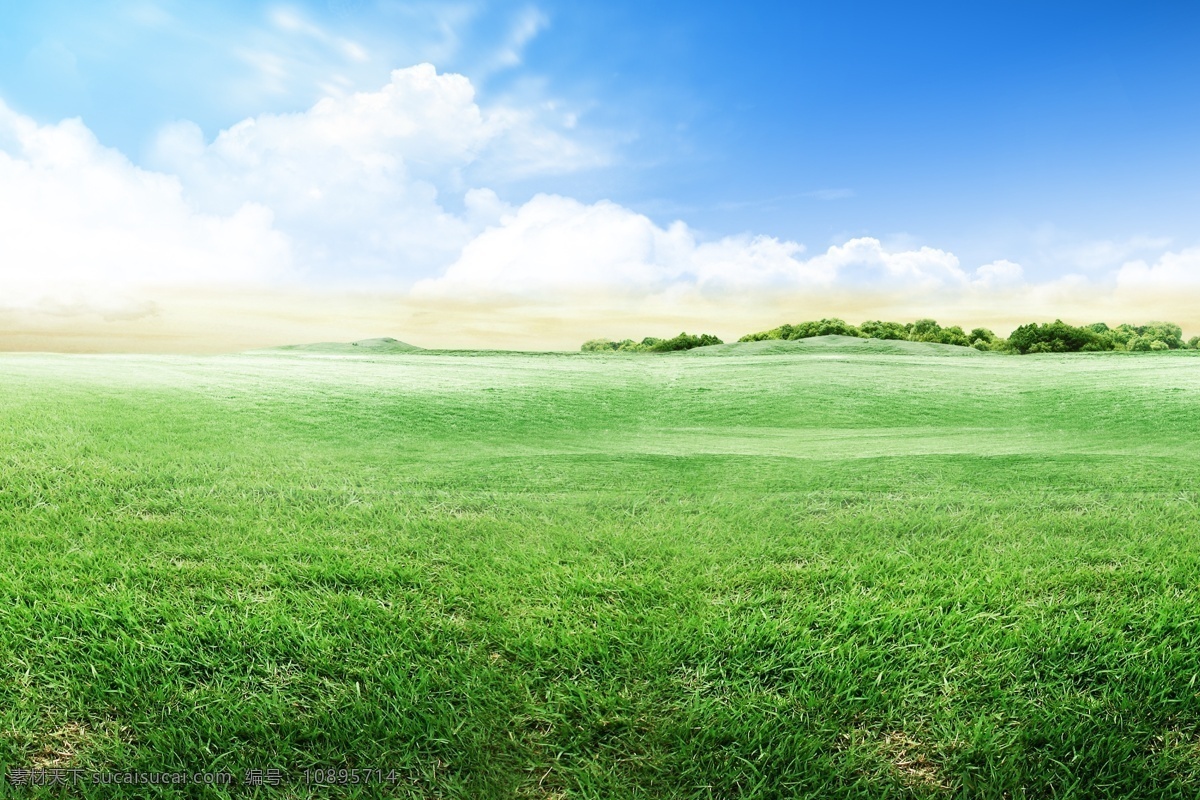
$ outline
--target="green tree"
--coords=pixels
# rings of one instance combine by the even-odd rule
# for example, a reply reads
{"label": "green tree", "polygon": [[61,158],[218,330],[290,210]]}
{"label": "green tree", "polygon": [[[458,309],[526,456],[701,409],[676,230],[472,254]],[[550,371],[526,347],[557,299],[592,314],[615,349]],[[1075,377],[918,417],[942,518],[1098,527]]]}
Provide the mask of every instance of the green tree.
{"label": "green tree", "polygon": [[997,338],[994,332],[987,328],[978,327],[971,330],[967,337],[973,342],[982,341],[989,344],[995,342]]}
{"label": "green tree", "polygon": [[815,321],[808,321],[795,324],[785,324],[771,330],[745,335],[738,340],[744,342],[771,340],[795,340],[827,335],[863,336],[859,329],[838,318],[828,318]]}
{"label": "green tree", "polygon": [[969,346],[971,342],[967,335],[960,326],[950,326],[942,329],[937,335],[936,340],[941,343],[963,346]]}
{"label": "green tree", "polygon": [[1112,329],[1106,334],[1112,343],[1114,349],[1128,349],[1128,343],[1139,335],[1136,327],[1123,323]]}
{"label": "green tree", "polygon": [[874,320],[861,323],[859,327],[862,337],[886,340],[907,340],[908,332],[903,324],[899,323]]}
{"label": "green tree", "polygon": [[1151,349],[1152,340],[1148,337],[1140,335],[1135,335],[1126,342],[1127,349],[1131,351],[1145,352]]}
{"label": "green tree", "polygon": [[687,350],[710,345],[723,344],[722,340],[711,334],[690,335],[682,331],[678,336],[671,339],[657,340],[647,348],[652,352],[667,352]]}
{"label": "green tree", "polygon": [[935,320],[926,318],[917,320],[912,326],[910,333],[910,339],[914,341],[937,341],[937,338],[941,331],[941,327]]}
{"label": "green tree", "polygon": [[1151,322],[1137,328],[1140,335],[1148,336],[1153,340],[1161,341],[1170,349],[1178,349],[1184,346],[1182,338],[1182,329],[1177,324],[1166,322]]}
{"label": "green tree", "polygon": [[1014,330],[1008,339],[1010,346],[1019,353],[1056,352],[1073,352],[1106,349],[1101,335],[1090,329],[1068,325],[1061,320],[1056,320],[1052,323],[1034,324],[1023,325]]}

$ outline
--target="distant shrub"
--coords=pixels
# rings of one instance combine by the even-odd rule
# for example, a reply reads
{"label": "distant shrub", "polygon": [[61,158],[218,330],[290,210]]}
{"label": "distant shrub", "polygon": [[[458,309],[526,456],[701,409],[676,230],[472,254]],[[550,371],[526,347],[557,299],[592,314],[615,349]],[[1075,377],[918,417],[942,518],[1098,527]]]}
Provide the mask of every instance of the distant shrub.
{"label": "distant shrub", "polygon": [[809,338],[814,336],[837,335],[860,337],[861,333],[858,328],[838,318],[829,318],[813,322],[803,323],[795,328],[791,339]]}
{"label": "distant shrub", "polygon": [[1011,348],[1007,340],[996,335],[992,330],[987,328],[978,327],[971,330],[967,337],[971,342],[971,346],[978,350],[994,352],[1009,352]]}
{"label": "distant shrub", "polygon": [[661,340],[649,338],[640,343],[630,339],[615,341],[603,339],[595,339],[585,342],[581,347],[581,351],[586,352],[644,352],[649,350],[650,345]]}
{"label": "distant shrub", "polygon": [[860,334],[866,338],[873,338],[883,340],[908,340],[910,326],[899,323],[874,320],[864,322],[859,326]]}
{"label": "distant shrub", "polygon": [[[1160,341],[1169,349],[1180,349],[1189,346],[1182,340],[1182,329],[1173,323],[1163,322],[1152,322],[1144,325],[1136,326],[1124,323],[1101,334],[1110,340],[1112,345],[1110,349],[1146,351],[1154,341]],[[1147,341],[1141,342],[1144,337]]]}
{"label": "distant shrub", "polygon": [[1167,349],[1179,349],[1185,346],[1182,337],[1182,329],[1176,324],[1164,322],[1152,322],[1138,328],[1140,334],[1148,336],[1164,344]]}
{"label": "distant shrub", "polygon": [[654,337],[647,337],[639,342],[627,338],[619,342],[603,339],[595,339],[585,342],[581,347],[582,352],[666,352],[684,350],[710,345],[724,343],[717,337],[709,334],[693,335],[682,333],[671,339],[665,339]]}
{"label": "distant shrub", "polygon": [[1153,322],[1138,326],[1123,323],[1113,328],[1104,323],[1095,323],[1077,328],[1057,320],[1053,323],[1039,325],[1035,324],[1021,326],[1010,335],[1009,342],[1014,351],[1021,353],[1044,352],[1081,352],[1119,350],[1142,352],[1157,350],[1179,349],[1189,346],[1182,340],[1182,329],[1173,323]]}
{"label": "distant shrub", "polygon": [[587,341],[581,347],[581,351],[586,352],[597,352],[614,351],[618,349],[618,342],[607,340],[601,338]]}
{"label": "distant shrub", "polygon": [[743,336],[739,341],[746,342],[770,340],[791,340],[830,335],[839,335],[888,340],[906,340],[972,346],[974,341],[981,339],[991,347],[999,340],[990,330],[978,328],[969,335],[959,326],[942,327],[934,319],[921,319],[914,323],[905,324],[875,320],[870,320],[857,327],[837,318],[827,318],[822,320],[783,325],[776,328]]}
{"label": "distant shrub", "polygon": [[962,346],[968,346],[973,342],[960,326],[949,326],[941,331],[939,339],[940,343]]}
{"label": "distant shrub", "polygon": [[1104,346],[1102,335],[1088,328],[1071,326],[1059,320],[1052,323],[1022,325],[1012,332],[1008,340],[1011,347],[1019,353],[1058,352],[1079,352],[1086,349],[1091,350],[1112,349]]}
{"label": "distant shrub", "polygon": [[934,319],[922,319],[913,324],[909,337],[913,341],[917,341],[965,346],[970,346],[973,342],[960,326],[941,327]]}
{"label": "distant shrub", "polygon": [[827,335],[840,335],[858,337],[864,336],[859,329],[838,318],[830,318],[817,321],[802,322],[796,325],[786,324],[770,330],[743,336],[739,341],[746,342],[770,340],[795,340]]}
{"label": "distant shrub", "polygon": [[[1180,348],[1176,347],[1172,347],[1173,342],[1153,338],[1152,334],[1137,335],[1127,343],[1127,349],[1134,351],[1160,351]],[[1183,346],[1181,341],[1180,345]]]}
{"label": "distant shrub", "polygon": [[781,336],[775,336],[769,335],[774,331],[765,331],[745,335],[739,338],[738,342],[755,342],[773,339],[781,339]]}
{"label": "distant shrub", "polygon": [[989,344],[995,342],[998,337],[990,329],[978,327],[973,329],[967,337],[973,342],[982,341]]}
{"label": "distant shrub", "polygon": [[1139,335],[1135,335],[1126,342],[1126,348],[1130,351],[1138,351],[1145,352],[1151,349],[1152,340],[1148,337]]}
{"label": "distant shrub", "polygon": [[653,352],[666,352],[686,350],[712,345],[723,344],[722,340],[711,334],[690,335],[682,331],[677,337],[665,340],[656,340],[654,344],[649,346],[649,350]]}
{"label": "distant shrub", "polygon": [[910,339],[914,341],[931,341],[941,332],[941,326],[933,319],[926,318],[917,320],[912,326],[910,332]]}
{"label": "distant shrub", "polygon": [[1020,326],[1006,339],[983,327],[973,328],[968,334],[958,325],[943,327],[934,319],[925,318],[906,324],[871,319],[856,327],[836,318],[785,325],[741,337],[740,342],[801,339],[832,334],[880,339],[938,343],[972,347],[978,350],[1009,353],[1087,352],[1119,350],[1143,351],[1186,348],[1200,349],[1200,335],[1183,342],[1181,326],[1166,322],[1153,322],[1137,326],[1125,323],[1111,328],[1104,321],[1076,327],[1059,320],[1049,323],[1032,323]]}

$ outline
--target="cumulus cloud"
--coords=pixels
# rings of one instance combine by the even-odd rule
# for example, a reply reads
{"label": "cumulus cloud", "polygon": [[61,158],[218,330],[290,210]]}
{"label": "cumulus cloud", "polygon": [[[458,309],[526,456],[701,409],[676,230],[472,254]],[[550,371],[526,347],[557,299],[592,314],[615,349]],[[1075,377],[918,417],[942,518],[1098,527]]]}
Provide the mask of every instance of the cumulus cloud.
{"label": "cumulus cloud", "polygon": [[[413,291],[419,296],[494,298],[510,301],[584,295],[643,295],[688,289],[715,296],[771,291],[813,291],[846,288],[915,292],[966,285],[967,277],[953,254],[930,247],[892,251],[875,238],[857,238],[806,259],[802,244],[761,235],[732,236],[705,243],[681,220],[662,228],[645,216],[608,201],[587,205],[562,196],[538,195],[474,238],[442,275],[419,282]],[[984,274],[1011,272],[1019,266],[1005,262],[984,268]]]}
{"label": "cumulus cloud", "polygon": [[996,288],[1010,288],[1018,285],[1023,282],[1024,271],[1021,265],[1007,260],[1001,259],[978,267],[975,271],[975,279],[971,282],[976,286],[987,289]]}
{"label": "cumulus cloud", "polygon": [[827,252],[813,259],[814,264],[826,271],[835,272],[846,281],[875,286],[885,285],[898,290],[924,291],[947,284],[962,284],[966,276],[960,267],[958,258],[952,253],[931,247],[894,251],[887,250],[878,239],[865,237],[853,239],[843,245],[831,247]]}
{"label": "cumulus cloud", "polygon": [[[476,103],[474,87],[465,76],[439,73],[429,64],[394,71],[382,90],[325,98],[303,113],[262,115],[237,123],[207,143],[197,126],[184,122],[163,130],[155,147],[155,163],[181,177],[191,197],[203,207],[224,213],[249,200],[273,209],[279,224],[304,252],[306,266],[315,277],[352,278],[366,276],[413,279],[449,264],[481,227],[492,221],[470,183],[477,166],[489,179],[565,172],[604,162],[602,155],[539,123],[536,113],[510,108],[483,109]],[[447,209],[450,204],[463,206],[465,214]]]}
{"label": "cumulus cloud", "polygon": [[0,103],[0,308],[38,308],[57,314],[92,311],[116,317],[149,313],[154,307],[136,293],[136,287],[255,283],[272,279],[288,269],[291,256],[287,239],[273,229],[271,209],[244,201],[223,214],[198,213],[185,199],[179,178],[137,168],[118,152],[102,146],[79,120],[68,120],[55,125],[41,125]]}
{"label": "cumulus cloud", "polygon": [[658,290],[681,276],[696,245],[682,222],[663,230],[646,217],[607,201],[588,206],[569,198],[540,194],[469,242],[442,276],[417,283],[414,291],[421,296],[444,295],[517,298],[592,292],[599,290],[638,293]]}
{"label": "cumulus cloud", "polygon": [[1116,280],[1118,287],[1123,290],[1140,291],[1167,291],[1190,290],[1200,288],[1200,248],[1191,248],[1180,251],[1163,253],[1153,264],[1143,260],[1132,261],[1123,265],[1117,273]]}

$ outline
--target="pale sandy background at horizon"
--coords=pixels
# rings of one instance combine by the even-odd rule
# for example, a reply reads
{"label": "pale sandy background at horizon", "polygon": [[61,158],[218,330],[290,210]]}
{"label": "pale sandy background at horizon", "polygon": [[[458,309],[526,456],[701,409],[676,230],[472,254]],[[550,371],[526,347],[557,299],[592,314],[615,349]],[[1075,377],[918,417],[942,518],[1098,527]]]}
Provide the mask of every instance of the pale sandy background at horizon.
{"label": "pale sandy background at horizon", "polygon": [[604,337],[616,339],[674,335],[680,331],[714,333],[727,341],[777,325],[837,316],[855,325],[869,318],[905,322],[931,316],[943,325],[984,326],[1006,336],[1015,325],[1061,318],[1070,324],[1169,321],[1182,325],[1186,338],[1200,333],[1200,304],[1185,292],[1170,298],[1090,292],[1084,297],[1026,295],[979,297],[969,304],[934,293],[900,299],[874,293],[791,293],[733,297],[726,301],[694,295],[670,297],[572,297],[560,302],[418,300],[401,293],[334,292],[325,294],[302,290],[227,291],[164,292],[154,296],[136,318],[108,317],[85,311],[0,311],[0,351],[194,353],[216,353],[318,341],[347,341],[388,336],[427,348],[575,350],[587,339]]}

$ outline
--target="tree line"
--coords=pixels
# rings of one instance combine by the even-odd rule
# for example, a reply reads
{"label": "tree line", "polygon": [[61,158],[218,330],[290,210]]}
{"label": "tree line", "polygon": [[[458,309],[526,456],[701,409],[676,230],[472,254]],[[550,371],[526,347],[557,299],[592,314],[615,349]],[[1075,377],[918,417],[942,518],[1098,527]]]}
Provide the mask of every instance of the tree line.
{"label": "tree line", "polygon": [[[960,326],[941,327],[934,319],[922,319],[909,323],[869,320],[856,327],[836,317],[781,326],[741,337],[739,341],[795,340],[827,335],[838,335],[878,339],[937,343],[971,347],[979,350],[1018,354],[1117,351],[1151,351],[1189,349],[1200,349],[1200,335],[1184,341],[1181,326],[1167,322],[1153,322],[1142,325],[1121,324],[1112,328],[1102,322],[1081,326],[1073,326],[1056,319],[1053,323],[1032,323],[1018,327],[1005,339],[987,328],[979,327],[966,331]],[[708,334],[695,335],[682,333],[671,339],[647,337],[640,341],[595,339],[585,342],[581,349],[585,352],[671,352],[724,343],[718,337]]]}
{"label": "tree line", "polygon": [[934,319],[922,319],[910,324],[873,320],[854,326],[835,318],[782,326],[766,331],[745,335],[739,341],[745,342],[769,340],[799,339],[832,334],[868,338],[938,343],[973,347],[979,350],[1022,354],[1054,352],[1144,351],[1186,349],[1200,349],[1200,335],[1184,342],[1181,326],[1167,322],[1153,322],[1142,325],[1122,324],[1111,328],[1104,322],[1075,327],[1057,319],[1052,323],[1032,323],[1019,326],[1006,339],[983,327],[976,327],[968,332],[959,326],[942,327]]}
{"label": "tree line", "polygon": [[682,332],[677,336],[669,339],[647,337],[638,342],[631,339],[616,341],[601,339],[589,340],[582,345],[581,350],[585,352],[668,352],[686,350],[710,345],[723,344],[721,338],[708,334],[692,335]]}

